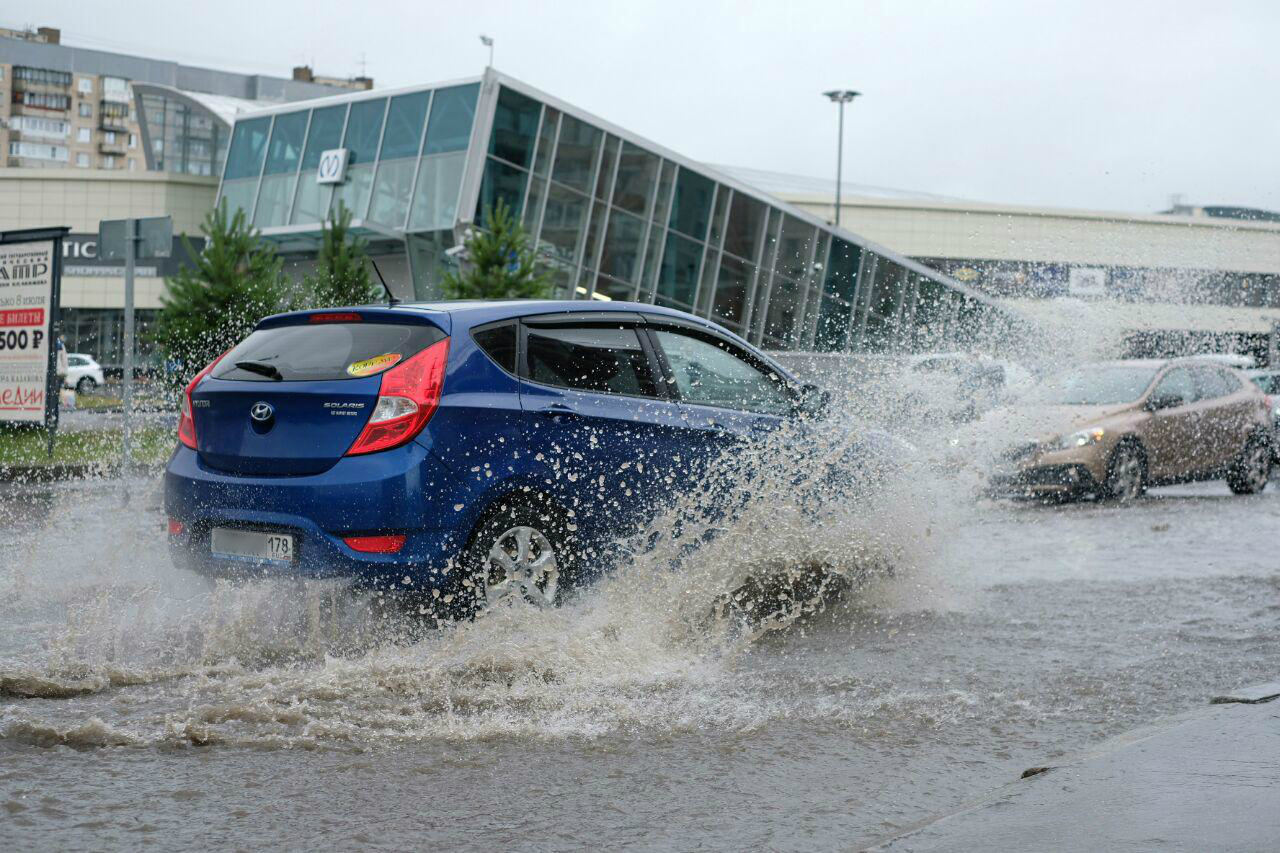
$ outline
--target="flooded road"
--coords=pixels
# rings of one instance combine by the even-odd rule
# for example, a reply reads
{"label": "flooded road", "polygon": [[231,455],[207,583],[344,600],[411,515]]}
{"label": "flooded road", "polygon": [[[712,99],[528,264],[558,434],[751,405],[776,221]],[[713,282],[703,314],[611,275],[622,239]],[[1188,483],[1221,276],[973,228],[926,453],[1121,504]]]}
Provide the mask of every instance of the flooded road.
{"label": "flooded road", "polygon": [[[116,849],[148,842],[162,848],[232,846],[562,850],[589,847],[826,849],[867,844],[1015,778],[1020,772],[1149,721],[1197,706],[1230,688],[1275,678],[1280,654],[1280,571],[1273,533],[1280,528],[1280,492],[1274,483],[1261,497],[1234,497],[1219,483],[1156,490],[1135,504],[1051,506],[955,501],[910,530],[925,542],[895,574],[860,587],[816,617],[754,639],[714,640],[678,612],[681,590],[613,579],[559,612],[511,609],[453,629],[428,630],[411,614],[319,584],[214,585],[169,567],[157,490],[139,483],[127,511],[110,482],[6,487],[0,493],[0,824],[12,849]],[[710,583],[717,575],[694,566],[682,584]],[[731,544],[704,557],[726,560]]]}

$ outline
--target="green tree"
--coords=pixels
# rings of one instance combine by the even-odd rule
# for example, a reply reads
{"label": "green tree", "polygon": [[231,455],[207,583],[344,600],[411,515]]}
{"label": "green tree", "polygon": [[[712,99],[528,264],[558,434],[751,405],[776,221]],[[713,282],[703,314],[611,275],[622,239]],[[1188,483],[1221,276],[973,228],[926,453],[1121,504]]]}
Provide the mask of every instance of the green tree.
{"label": "green tree", "polygon": [[167,291],[161,298],[162,307],[152,331],[152,339],[168,357],[177,359],[186,366],[185,374],[198,369],[243,338],[263,316],[281,309],[285,291],[282,262],[273,249],[249,223],[243,210],[238,208],[230,215],[224,200],[217,208],[209,213],[200,228],[206,239],[205,248],[197,253],[184,235],[184,248],[194,264],[184,267],[167,282]]}
{"label": "green tree", "polygon": [[297,307],[316,308],[359,305],[382,301],[386,292],[371,279],[368,265],[367,244],[364,239],[350,232],[351,212],[340,200],[337,214],[323,226],[322,240],[314,270],[303,277],[301,288],[297,298]]}
{"label": "green tree", "polygon": [[504,200],[500,198],[495,207],[485,207],[483,227],[472,230],[464,244],[467,259],[460,273],[448,272],[442,277],[442,288],[447,297],[453,299],[515,299],[546,298],[552,290],[552,282],[546,271],[538,262],[530,246],[527,234]]}

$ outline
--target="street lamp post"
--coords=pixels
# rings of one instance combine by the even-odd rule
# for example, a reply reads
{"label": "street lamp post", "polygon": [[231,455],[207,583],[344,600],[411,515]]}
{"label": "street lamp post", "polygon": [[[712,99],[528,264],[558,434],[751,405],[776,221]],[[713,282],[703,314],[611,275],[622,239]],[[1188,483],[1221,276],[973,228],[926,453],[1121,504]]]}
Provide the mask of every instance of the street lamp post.
{"label": "street lamp post", "polygon": [[492,67],[493,63],[494,39],[486,35],[482,34],[479,37],[482,44],[488,48],[489,52],[489,58],[488,67]]}
{"label": "street lamp post", "polygon": [[839,105],[839,117],[836,194],[835,199],[835,225],[840,226],[842,178],[844,110],[845,105],[861,94],[857,91],[849,90],[833,90],[822,93],[828,98]]}

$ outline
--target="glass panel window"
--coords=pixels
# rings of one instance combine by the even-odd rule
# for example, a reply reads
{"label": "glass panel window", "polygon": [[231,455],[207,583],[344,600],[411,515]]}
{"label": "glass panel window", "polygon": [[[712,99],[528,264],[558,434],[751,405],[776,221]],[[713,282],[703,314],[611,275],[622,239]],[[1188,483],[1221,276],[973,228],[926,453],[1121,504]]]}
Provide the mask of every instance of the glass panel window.
{"label": "glass panel window", "polygon": [[391,99],[387,114],[387,126],[383,136],[380,159],[384,161],[399,158],[416,157],[419,151],[430,94],[429,92],[416,92],[395,97]]}
{"label": "glass panel window", "polygon": [[853,302],[856,283],[856,279],[861,253],[861,247],[836,237],[832,244],[826,272],[825,285],[825,292],[847,302]]}
{"label": "glass panel window", "polygon": [[332,193],[332,185],[317,184],[315,177],[315,171],[304,173],[299,177],[293,209],[290,219],[290,223],[319,223],[326,218]]}
{"label": "glass panel window", "polygon": [[870,298],[870,311],[891,320],[895,315],[899,298],[903,283],[903,268],[884,258],[878,258]]}
{"label": "glass panel window", "polygon": [[740,192],[735,192],[731,204],[727,229],[725,237],[724,251],[751,261],[756,260],[767,209],[763,203]]}
{"label": "glass panel window", "polygon": [[467,152],[462,151],[425,158],[421,161],[410,219],[410,230],[450,230],[456,222],[461,181]]}
{"label": "glass panel window", "polygon": [[427,155],[446,152],[463,151],[468,147],[474,118],[479,84],[470,84],[437,90],[432,101],[423,153]]}
{"label": "glass panel window", "polygon": [[522,215],[522,221],[527,233],[531,235],[536,235],[538,231],[538,224],[547,190],[548,182],[546,178],[535,176],[531,180]]}
{"label": "glass panel window", "polygon": [[322,152],[340,147],[347,106],[343,104],[314,110],[302,163],[303,170],[317,170]]}
{"label": "glass panel window", "polygon": [[233,216],[237,209],[243,209],[248,213],[252,211],[255,194],[258,182],[258,178],[245,178],[233,181],[223,181],[220,192],[220,201],[226,203],[228,214]]}
{"label": "glass panel window", "polygon": [[842,351],[846,346],[852,309],[849,304],[840,300],[823,296],[819,310],[815,338],[815,347],[819,352]]}
{"label": "glass panel window", "polygon": [[636,288],[634,284],[618,281],[607,276],[601,274],[597,280],[593,298],[597,299],[630,301],[635,299]]}
{"label": "glass panel window", "polygon": [[644,221],[636,216],[614,209],[610,215],[605,243],[599,266],[600,272],[625,282],[636,282],[639,269],[641,244],[644,234]]}
{"label": "glass panel window", "polygon": [[656,302],[665,306],[689,309],[692,305],[696,289],[703,250],[703,245],[672,233],[668,234],[657,285]]}
{"label": "glass panel window", "polygon": [[535,382],[585,391],[640,396],[658,396],[648,370],[648,361],[635,330],[630,328],[540,328],[528,327],[526,357],[528,369],[528,378]]}
{"label": "glass panel window", "polygon": [[743,316],[748,286],[752,268],[748,263],[724,254],[721,260],[718,279],[716,283],[714,300],[711,310],[713,319],[735,326],[740,327]]}
{"label": "glass panel window", "polygon": [[657,179],[659,160],[657,156],[628,142],[623,142],[613,197],[614,204],[628,211],[642,216],[647,214],[649,202],[652,197]]}
{"label": "glass panel window", "polygon": [[528,175],[525,171],[490,157],[482,179],[480,192],[475,213],[475,221],[482,224],[486,221],[486,212],[496,206],[498,199],[502,198],[513,211],[520,211]]}
{"label": "glass panel window", "polygon": [[390,161],[381,161],[378,165],[376,178],[369,210],[368,219],[374,222],[396,228],[402,227],[409,209],[415,171],[418,167],[417,159],[403,158]]}
{"label": "glass panel window", "polygon": [[729,197],[731,193],[730,187],[718,186],[716,197],[709,238],[709,244],[718,249],[724,236]]}
{"label": "glass panel window", "polygon": [[671,198],[675,180],[676,168],[675,164],[670,161],[663,161],[658,185],[657,196],[652,215],[654,223],[665,222],[671,202]]}
{"label": "glass panel window", "polygon": [[671,368],[681,400],[690,403],[782,416],[790,414],[793,408],[790,396],[780,377],[760,369],[729,351],[726,346],[679,332],[655,329],[655,335]]}
{"label": "glass panel window", "polygon": [[550,166],[560,113],[551,107],[544,107],[544,111],[534,164],[534,173],[540,176],[546,176]]}
{"label": "glass panel window", "polygon": [[341,204],[351,210],[355,219],[365,219],[373,182],[374,162],[387,104],[385,99],[355,102],[351,106],[343,145],[350,151],[344,183],[335,186],[330,208],[335,216]]}
{"label": "glass panel window", "polygon": [[291,171],[285,174],[267,175],[262,178],[253,220],[254,226],[263,227],[283,225],[288,222],[289,207],[293,199],[297,175]]}
{"label": "glass panel window", "polygon": [[815,228],[787,215],[783,220],[782,230],[775,262],[775,272],[784,276],[803,280],[808,272],[810,254],[813,250],[813,242],[816,232]]}
{"label": "glass panel window", "polygon": [[77,129],[77,141],[81,143],[87,143],[91,142],[91,129],[87,127],[81,127]]}
{"label": "glass panel window", "polygon": [[561,121],[560,134],[556,150],[552,179],[584,192],[591,192],[598,149],[603,135],[600,130],[568,115],[563,115]]}
{"label": "glass panel window", "polygon": [[494,113],[493,128],[490,139],[489,154],[525,168],[531,168],[535,143],[541,111],[541,103],[507,87],[501,87]]}
{"label": "glass panel window", "polygon": [[572,265],[576,263],[577,254],[582,240],[586,221],[588,201],[587,197],[552,183],[549,189],[539,242],[539,252],[562,265]]}
{"label": "glass panel window", "polygon": [[715,183],[705,176],[681,167],[678,174],[675,186],[675,192],[668,225],[675,230],[699,240],[705,239],[707,232]]}
{"label": "glass panel window", "polygon": [[270,175],[296,171],[300,160],[302,147],[306,129],[308,114],[306,111],[276,116],[267,155],[264,173]]}
{"label": "glass panel window", "polygon": [[606,135],[603,153],[596,186],[596,197],[607,202],[611,196],[614,173],[619,147],[619,139],[611,135]]}
{"label": "glass panel window", "polygon": [[233,180],[258,176],[261,170],[270,126],[270,117],[261,117],[236,123],[228,155],[224,180]]}
{"label": "glass panel window", "polygon": [[356,102],[351,105],[343,146],[349,150],[348,173],[352,165],[367,164],[374,161],[386,106],[385,98]]}
{"label": "glass panel window", "polygon": [[794,281],[775,276],[768,304],[767,317],[764,329],[765,334],[786,344],[790,344],[794,332],[799,300],[798,286]]}

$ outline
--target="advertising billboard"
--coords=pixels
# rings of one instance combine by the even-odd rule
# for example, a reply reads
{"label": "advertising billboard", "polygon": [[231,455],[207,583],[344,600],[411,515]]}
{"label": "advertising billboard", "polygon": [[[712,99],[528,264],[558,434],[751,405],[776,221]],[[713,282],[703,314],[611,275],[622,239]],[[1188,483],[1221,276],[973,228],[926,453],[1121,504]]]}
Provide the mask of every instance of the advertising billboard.
{"label": "advertising billboard", "polygon": [[[56,401],[50,398],[55,351],[53,339],[57,310],[61,234],[45,239],[0,241],[0,420],[45,424],[56,418]],[[17,236],[12,232],[6,238]]]}

